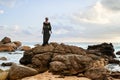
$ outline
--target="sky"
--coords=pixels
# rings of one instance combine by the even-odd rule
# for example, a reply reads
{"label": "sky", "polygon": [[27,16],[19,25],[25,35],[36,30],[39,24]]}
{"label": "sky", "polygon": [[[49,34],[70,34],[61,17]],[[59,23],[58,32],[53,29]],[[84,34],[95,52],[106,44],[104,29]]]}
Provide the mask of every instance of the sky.
{"label": "sky", "polygon": [[14,41],[33,42],[42,42],[42,28],[45,17],[48,17],[50,22],[52,26],[52,34],[50,40],[52,42],[120,42],[120,15],[120,0],[0,0],[0,39],[1,39],[6,36],[10,37],[12,41],[13,39]]}

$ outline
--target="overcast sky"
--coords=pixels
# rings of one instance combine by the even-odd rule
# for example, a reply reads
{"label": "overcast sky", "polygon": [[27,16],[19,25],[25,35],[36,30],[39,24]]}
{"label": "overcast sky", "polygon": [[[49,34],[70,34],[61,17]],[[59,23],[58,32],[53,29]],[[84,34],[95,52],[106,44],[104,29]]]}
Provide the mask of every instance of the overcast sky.
{"label": "overcast sky", "polygon": [[41,33],[42,29],[42,25],[45,17],[49,17],[49,21],[51,22],[52,28],[52,33],[50,41],[65,42],[120,42],[120,16],[120,0],[0,0],[0,39],[1,39],[6,36],[10,37],[12,40],[27,41],[37,41],[42,42],[42,35]]}

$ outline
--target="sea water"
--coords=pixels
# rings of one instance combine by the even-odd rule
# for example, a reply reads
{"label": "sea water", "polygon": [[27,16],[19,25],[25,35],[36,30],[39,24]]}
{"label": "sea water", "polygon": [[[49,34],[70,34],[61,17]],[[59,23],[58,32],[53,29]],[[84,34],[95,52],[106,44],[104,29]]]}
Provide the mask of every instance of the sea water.
{"label": "sea water", "polygon": [[[0,59],[1,57],[5,57],[8,59],[6,61],[0,60],[0,64],[9,62],[13,62],[19,64],[19,61],[23,55],[24,51],[16,51],[14,52],[0,52]],[[67,42],[64,44],[71,45],[81,47],[85,49],[88,49],[86,48],[90,45],[94,45],[99,44],[101,43],[95,43],[81,42]],[[120,65],[114,64],[110,64],[105,67],[109,69],[109,70],[116,71],[120,71]],[[42,44],[39,42],[23,42],[23,45],[28,45],[26,46],[34,47],[35,44]],[[113,43],[113,45],[115,50],[114,54],[115,53],[118,51],[120,51],[120,43]],[[0,66],[0,70],[1,69],[5,70],[11,68],[9,67],[4,67]],[[117,58],[114,59],[120,60],[120,55],[116,55]]]}

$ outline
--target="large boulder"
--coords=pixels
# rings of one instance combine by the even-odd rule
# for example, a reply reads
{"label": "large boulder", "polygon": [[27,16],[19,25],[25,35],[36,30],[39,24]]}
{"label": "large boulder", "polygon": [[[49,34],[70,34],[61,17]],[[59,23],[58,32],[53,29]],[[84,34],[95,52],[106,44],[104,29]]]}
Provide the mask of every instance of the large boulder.
{"label": "large boulder", "polygon": [[54,49],[55,48],[51,45],[44,46],[38,45],[37,46],[33,48],[32,52],[35,54],[39,54],[48,52],[52,52]]}
{"label": "large boulder", "polygon": [[38,71],[40,72],[44,72],[48,70],[49,68],[49,64],[51,61],[52,57],[52,53],[48,52],[47,53],[39,54],[35,55],[32,59],[32,63],[33,67],[34,68]]}
{"label": "large boulder", "polygon": [[4,67],[6,66],[10,66],[15,63],[11,62],[5,62],[7,63],[4,62],[0,65]]}
{"label": "large boulder", "polygon": [[70,75],[77,74],[81,72],[85,72],[84,71],[89,69],[91,66],[90,65],[92,61],[93,60],[89,57],[81,55],[74,54],[71,54],[67,55],[58,55],[53,58],[51,63],[50,64],[50,71],[54,73],[57,73],[66,75]]}
{"label": "large boulder", "polygon": [[38,73],[35,69],[21,65],[19,65],[13,64],[10,69],[8,77],[9,80],[16,80],[21,79],[25,77],[32,76],[38,74]]}
{"label": "large boulder", "polygon": [[45,46],[38,45],[38,44],[33,48],[31,50],[25,51],[23,56],[20,60],[20,63],[25,65],[28,66],[29,66],[35,69],[39,72],[43,72],[49,69],[49,66],[52,59],[53,58],[58,55],[68,55],[66,54],[70,55],[68,54],[84,55],[86,54],[86,51],[83,49],[79,47],[66,45],[64,44],[50,43],[49,45]]}
{"label": "large boulder", "polygon": [[15,50],[14,46],[11,46],[8,44],[9,45],[3,44],[1,45],[0,46],[0,52],[9,51],[7,52],[15,51]]}
{"label": "large boulder", "polygon": [[18,49],[22,51],[27,51],[31,50],[31,47],[27,46],[22,46]]}
{"label": "large boulder", "polygon": [[106,69],[102,68],[92,68],[90,69],[86,71],[85,70],[85,75],[86,77],[91,79],[94,80],[106,80],[106,76],[108,73],[108,71]]}
{"label": "large boulder", "polygon": [[14,41],[13,43],[18,47],[22,46],[22,43],[19,41]]}
{"label": "large boulder", "polygon": [[12,47],[16,50],[17,48],[16,44],[12,42],[11,43],[7,43],[4,45]]}
{"label": "large boulder", "polygon": [[95,54],[99,56],[102,56],[109,59],[111,58],[115,58],[116,57],[114,53],[114,48],[111,42],[109,45],[108,43],[103,43],[101,44],[88,46],[87,51],[91,53]]}
{"label": "large boulder", "polygon": [[11,39],[8,37],[4,37],[1,41],[3,44],[10,43],[11,43]]}
{"label": "large boulder", "polygon": [[120,55],[120,51],[119,51],[115,53],[118,55]]}
{"label": "large boulder", "polygon": [[11,42],[11,39],[8,37],[4,37],[0,42],[0,52],[4,51],[2,52],[7,51],[9,52],[14,51],[23,44],[19,41],[17,41]]}
{"label": "large boulder", "polygon": [[114,78],[120,79],[120,72],[113,72],[109,75],[112,76]]}
{"label": "large boulder", "polygon": [[7,80],[8,74],[8,72],[7,71],[3,71],[1,72],[0,73],[0,80]]}
{"label": "large boulder", "polygon": [[[38,45],[40,44],[35,45],[35,47],[30,50],[26,51],[25,51],[23,56],[20,60],[20,63],[24,65],[28,66],[35,69],[39,72],[46,72],[44,71],[48,70],[53,73],[55,74],[70,75],[75,75],[86,72],[86,71],[91,69],[92,68],[103,68],[107,63],[108,62],[107,59],[99,55],[93,54],[89,51],[91,51],[91,48],[90,50],[86,50],[80,47],[74,46],[66,45],[62,43],[62,44],[55,43],[51,43],[48,45],[44,46]],[[95,49],[93,53],[97,52],[95,51]]]}
{"label": "large boulder", "polygon": [[30,64],[32,64],[32,59],[34,55],[35,54],[31,51],[33,50],[28,50],[30,51],[25,51],[23,56],[19,61],[20,63],[25,65]]}
{"label": "large boulder", "polygon": [[8,59],[5,57],[0,57],[0,60],[2,60],[6,61]]}

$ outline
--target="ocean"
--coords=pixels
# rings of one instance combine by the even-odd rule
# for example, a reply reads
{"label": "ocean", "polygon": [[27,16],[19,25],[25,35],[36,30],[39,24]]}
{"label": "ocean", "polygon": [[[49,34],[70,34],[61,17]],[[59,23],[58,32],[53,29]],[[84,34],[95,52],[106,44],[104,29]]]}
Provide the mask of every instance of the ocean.
{"label": "ocean", "polygon": [[[5,61],[5,63],[8,62],[13,62],[19,64],[19,61],[22,56],[23,56],[23,52],[25,51],[16,51],[14,52],[0,52],[0,57],[5,57],[8,59],[6,61],[0,60],[0,64],[4,63]],[[102,43],[97,43],[83,42],[63,42],[68,45],[72,45],[84,48],[85,49],[87,49],[88,45],[93,45],[100,44]],[[120,65],[114,64],[109,64],[105,67],[108,68],[110,70],[115,71],[119,71],[120,73]],[[35,44],[41,44],[41,42],[22,42],[23,44],[21,45],[26,45],[32,47],[34,47]],[[114,53],[117,53],[115,52],[120,51],[120,43],[112,43],[114,47],[115,51]],[[9,67],[4,67],[0,66],[0,69],[5,70],[11,68]],[[120,60],[120,55],[116,55],[117,58],[114,59]]]}

